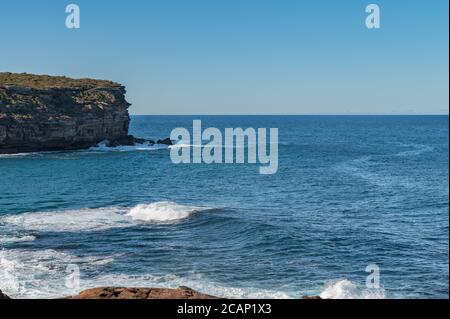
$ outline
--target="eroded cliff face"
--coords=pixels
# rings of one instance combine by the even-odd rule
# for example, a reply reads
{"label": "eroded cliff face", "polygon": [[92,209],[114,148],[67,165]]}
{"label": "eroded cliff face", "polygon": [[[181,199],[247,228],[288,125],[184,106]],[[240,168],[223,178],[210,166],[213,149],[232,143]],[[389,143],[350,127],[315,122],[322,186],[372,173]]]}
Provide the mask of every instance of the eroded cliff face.
{"label": "eroded cliff face", "polygon": [[125,143],[129,141],[128,130],[130,118],[128,112],[129,104],[125,99],[125,88],[119,84],[107,81],[83,79],[77,80],[61,77],[40,76],[25,74],[0,73],[0,154],[42,151],[82,149],[91,147],[106,139],[112,143]]}

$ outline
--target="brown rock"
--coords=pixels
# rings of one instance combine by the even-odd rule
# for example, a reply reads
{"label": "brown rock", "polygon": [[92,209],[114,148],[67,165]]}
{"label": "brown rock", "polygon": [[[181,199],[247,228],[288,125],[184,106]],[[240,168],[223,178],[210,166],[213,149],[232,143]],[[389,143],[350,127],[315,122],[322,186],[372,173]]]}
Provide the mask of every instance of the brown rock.
{"label": "brown rock", "polygon": [[68,297],[67,299],[220,299],[217,297],[200,293],[187,287],[180,287],[176,289],[160,288],[135,288],[113,287],[105,287],[99,288],[88,289],[75,296]]}
{"label": "brown rock", "polygon": [[323,299],[319,296],[303,296],[302,299],[307,300],[320,300]]}

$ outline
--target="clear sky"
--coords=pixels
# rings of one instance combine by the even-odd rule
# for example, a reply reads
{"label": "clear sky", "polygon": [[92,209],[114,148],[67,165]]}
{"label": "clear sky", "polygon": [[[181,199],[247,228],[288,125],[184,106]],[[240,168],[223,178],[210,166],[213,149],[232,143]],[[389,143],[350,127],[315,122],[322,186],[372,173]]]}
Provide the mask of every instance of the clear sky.
{"label": "clear sky", "polygon": [[[111,79],[127,86],[127,98],[133,105],[130,110],[134,114],[425,114],[448,113],[449,95],[448,0],[387,0],[383,1],[365,0],[99,0],[0,0],[0,71],[22,72]],[[365,27],[365,6],[374,2],[381,7],[381,30],[370,30]],[[81,11],[81,29],[67,30],[65,7],[71,3],[79,4]]]}

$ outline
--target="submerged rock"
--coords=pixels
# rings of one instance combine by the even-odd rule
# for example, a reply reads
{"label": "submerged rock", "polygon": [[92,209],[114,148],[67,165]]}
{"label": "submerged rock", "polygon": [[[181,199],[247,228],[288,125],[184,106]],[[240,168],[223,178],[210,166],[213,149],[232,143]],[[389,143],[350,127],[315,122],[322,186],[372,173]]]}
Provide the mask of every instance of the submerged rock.
{"label": "submerged rock", "polygon": [[0,73],[0,154],[42,151],[83,149],[95,146],[100,142],[106,140],[115,145],[125,145],[134,143],[134,138],[128,135],[128,131],[130,119],[128,109],[130,105],[125,99],[125,88],[120,84],[104,80],[74,79],[41,75]]}
{"label": "submerged rock", "polygon": [[135,288],[113,287],[105,287],[99,288],[88,289],[75,296],[68,297],[67,299],[218,299],[220,298],[200,293],[187,287],[180,287],[176,289],[160,288]]}

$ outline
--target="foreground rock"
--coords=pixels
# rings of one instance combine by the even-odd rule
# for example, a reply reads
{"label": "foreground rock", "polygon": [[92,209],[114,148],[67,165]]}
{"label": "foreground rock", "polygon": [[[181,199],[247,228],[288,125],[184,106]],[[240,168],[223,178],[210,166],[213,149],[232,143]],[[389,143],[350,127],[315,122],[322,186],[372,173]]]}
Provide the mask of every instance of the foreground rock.
{"label": "foreground rock", "polygon": [[[114,287],[107,287],[88,289],[83,291],[77,295],[64,298],[66,299],[222,299],[218,297],[200,293],[190,288],[184,286],[175,289],[163,288],[136,288]],[[305,296],[301,299],[323,299],[318,296]],[[0,289],[0,299],[10,299],[7,295],[3,294]]]}
{"label": "foreground rock", "polygon": [[107,140],[114,145],[134,143],[133,137],[128,135],[130,117],[128,111],[130,105],[125,99],[125,88],[120,84],[108,81],[84,79],[77,80],[64,77],[56,77],[39,75],[4,73],[0,73],[0,154],[26,152],[81,149],[92,147],[102,141]]}
{"label": "foreground rock", "polygon": [[0,291],[0,299],[10,299],[7,295],[3,294],[1,290]]}
{"label": "foreground rock", "polygon": [[323,299],[319,296],[303,296],[302,299],[305,300],[320,300]]}
{"label": "foreground rock", "polygon": [[200,293],[187,287],[180,287],[176,289],[160,288],[134,288],[112,287],[104,287],[102,288],[95,288],[82,291],[81,293],[75,296],[68,297],[67,299],[220,299],[217,297]]}

